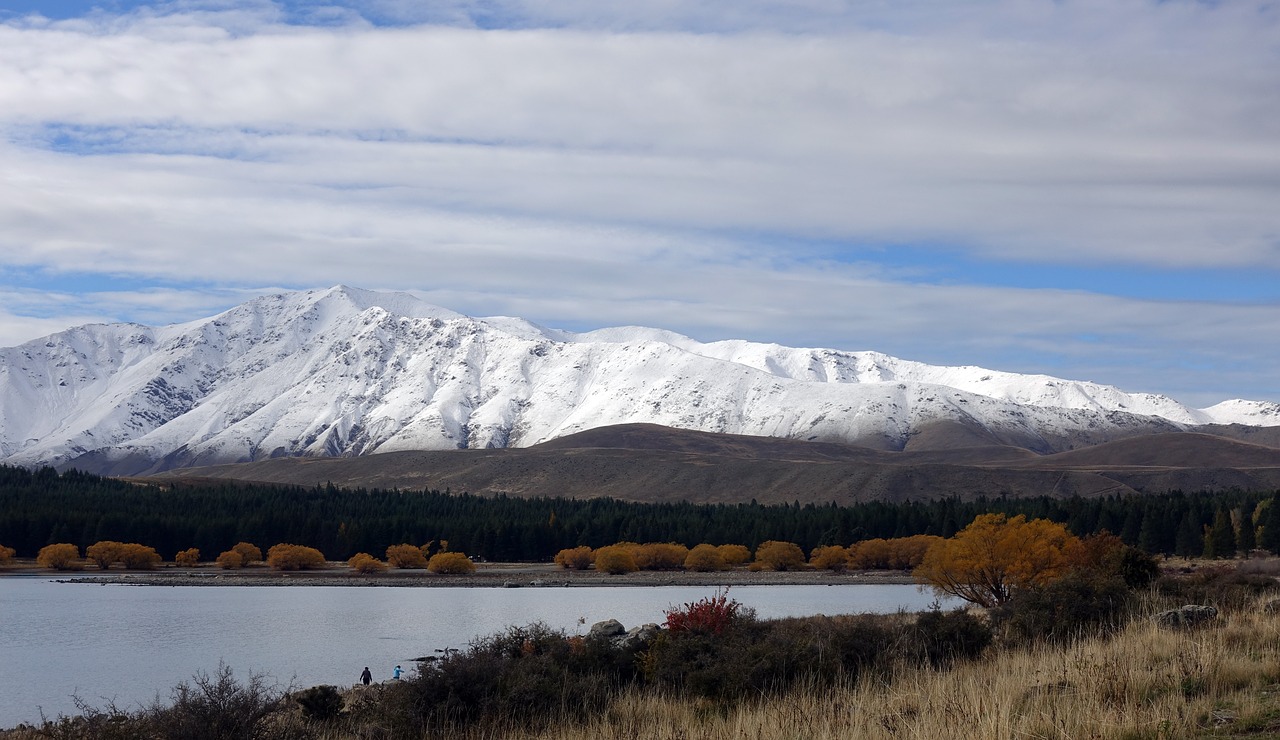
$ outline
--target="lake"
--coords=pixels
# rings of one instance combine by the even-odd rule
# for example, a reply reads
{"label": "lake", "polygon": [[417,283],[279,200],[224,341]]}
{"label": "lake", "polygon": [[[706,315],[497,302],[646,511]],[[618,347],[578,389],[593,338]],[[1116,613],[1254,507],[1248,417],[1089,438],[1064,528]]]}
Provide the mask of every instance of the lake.
{"label": "lake", "polygon": [[[160,696],[167,699],[172,686],[200,671],[213,674],[221,660],[243,679],[250,671],[265,674],[282,685],[355,684],[363,667],[369,666],[376,680],[388,679],[396,664],[412,670],[414,658],[465,645],[478,637],[537,621],[575,633],[584,633],[593,623],[612,618],[629,627],[649,622],[662,623],[665,609],[714,594],[713,587],[433,588],[194,586],[162,587],[57,583],[49,577],[0,577],[0,728],[39,720],[41,710],[49,717],[75,713],[74,695],[99,708],[109,700],[126,709]],[[731,589],[731,597],[755,609],[761,618],[926,609],[935,596],[912,585],[842,585],[838,586],[744,586]]]}

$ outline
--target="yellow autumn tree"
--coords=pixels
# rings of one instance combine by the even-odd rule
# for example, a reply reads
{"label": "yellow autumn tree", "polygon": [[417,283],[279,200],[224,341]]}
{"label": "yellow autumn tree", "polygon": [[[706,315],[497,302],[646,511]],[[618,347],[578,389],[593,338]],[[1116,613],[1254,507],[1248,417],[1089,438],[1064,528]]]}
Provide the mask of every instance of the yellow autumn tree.
{"label": "yellow autumn tree", "polygon": [[0,566],[6,565],[13,560],[16,554],[16,550],[13,548],[5,546],[0,546]]}
{"label": "yellow autumn tree", "polygon": [[724,544],[717,546],[717,550],[726,565],[731,567],[745,564],[751,560],[751,551],[746,546],[738,544]]}
{"label": "yellow autumn tree", "polygon": [[200,549],[192,547],[176,553],[174,560],[175,564],[182,567],[195,567],[200,561]]}
{"label": "yellow autumn tree", "polygon": [[324,556],[319,550],[310,547],[287,543],[281,543],[271,547],[268,551],[267,562],[270,567],[280,570],[301,570],[321,568],[325,567],[326,563]]}
{"label": "yellow autumn tree", "polygon": [[137,543],[125,543],[120,550],[119,559],[127,570],[149,570],[162,562],[162,558],[154,548]]}
{"label": "yellow autumn tree", "polygon": [[572,570],[586,570],[593,562],[593,550],[587,546],[580,546],[561,550],[554,556],[554,563],[565,569]]}
{"label": "yellow autumn tree", "polygon": [[427,565],[427,571],[438,574],[468,574],[475,571],[475,564],[462,552],[441,552],[432,556]]}
{"label": "yellow autumn tree", "polygon": [[241,541],[230,549],[241,556],[242,565],[247,566],[257,562],[263,561],[263,554],[260,548],[254,544]]}
{"label": "yellow autumn tree", "polygon": [[1028,521],[1022,514],[1009,519],[1003,514],[986,514],[976,517],[971,524],[951,538],[935,542],[924,555],[923,561],[915,571],[916,578],[939,591],[984,607],[993,607],[1005,603],[1015,591],[1022,588],[1049,583],[1066,574],[1076,557],[1081,542],[1062,525],[1043,519]]}
{"label": "yellow autumn tree", "polygon": [[631,548],[623,545],[612,545],[596,549],[594,555],[594,565],[596,570],[616,575],[637,571],[638,567],[632,554]]}
{"label": "yellow autumn tree", "polygon": [[408,544],[390,545],[386,551],[386,560],[389,566],[401,569],[423,569],[427,567],[427,557],[424,552],[427,546],[421,548]]}
{"label": "yellow autumn tree", "polygon": [[823,570],[840,571],[845,570],[849,563],[849,551],[844,547],[837,545],[829,545],[815,548],[811,553],[809,562],[812,567]]}
{"label": "yellow autumn tree", "polygon": [[121,555],[125,547],[124,543],[116,541],[99,541],[85,548],[85,557],[93,562],[102,570],[109,569],[112,564],[120,560]]}
{"label": "yellow autumn tree", "polygon": [[348,565],[357,572],[363,574],[369,574],[385,572],[388,568],[387,564],[375,558],[368,553],[360,552],[355,555],[348,560]]}
{"label": "yellow autumn tree", "polygon": [[684,563],[684,570],[700,572],[720,571],[728,567],[718,547],[708,544],[699,544],[689,551]]}
{"label": "yellow autumn tree", "polygon": [[56,543],[44,547],[38,552],[36,562],[40,567],[58,570],[82,570],[83,564],[79,557],[79,549],[76,545],[68,543]]}
{"label": "yellow autumn tree", "polygon": [[806,562],[804,554],[799,546],[791,542],[767,541],[760,544],[757,548],[752,568],[758,570],[786,571],[804,569]]}

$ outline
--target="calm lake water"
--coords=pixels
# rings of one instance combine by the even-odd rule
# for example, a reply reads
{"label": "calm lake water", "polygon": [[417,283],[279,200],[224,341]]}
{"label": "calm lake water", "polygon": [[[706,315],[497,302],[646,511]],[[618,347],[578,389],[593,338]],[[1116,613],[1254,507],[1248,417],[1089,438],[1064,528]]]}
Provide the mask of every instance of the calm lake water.
{"label": "calm lake water", "polygon": [[[388,679],[395,664],[411,670],[414,659],[513,626],[539,622],[583,634],[592,623],[613,618],[628,626],[663,621],[665,609],[714,594],[712,587],[450,588],[268,587],[153,587],[56,583],[49,578],[0,577],[0,728],[39,720],[41,710],[49,717],[75,713],[74,695],[100,708],[109,699],[121,707],[135,708],[201,671],[212,674],[222,661],[243,679],[250,671],[266,674],[282,685],[354,684],[366,664],[378,680]],[[766,617],[924,610],[936,597],[911,585],[854,585],[846,586],[769,586],[733,587],[731,596]]]}

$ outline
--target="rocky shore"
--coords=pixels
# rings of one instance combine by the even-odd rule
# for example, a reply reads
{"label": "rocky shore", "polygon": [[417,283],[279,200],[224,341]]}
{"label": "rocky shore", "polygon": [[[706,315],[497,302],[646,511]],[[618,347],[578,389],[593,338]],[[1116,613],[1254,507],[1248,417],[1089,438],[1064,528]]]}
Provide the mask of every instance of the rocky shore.
{"label": "rocky shore", "polygon": [[478,563],[476,573],[465,575],[440,575],[421,570],[395,570],[380,574],[365,575],[353,572],[343,564],[320,570],[283,572],[255,566],[241,570],[223,570],[211,567],[171,568],[147,572],[87,572],[63,577],[60,582],[134,585],[143,586],[295,586],[489,588],[550,587],[608,587],[803,585],[910,584],[915,582],[909,574],[901,571],[858,571],[842,573],[819,571],[753,572],[743,569],[704,573],[679,571],[643,572],[615,575],[590,570],[578,571],[564,570],[553,564],[508,564]]}

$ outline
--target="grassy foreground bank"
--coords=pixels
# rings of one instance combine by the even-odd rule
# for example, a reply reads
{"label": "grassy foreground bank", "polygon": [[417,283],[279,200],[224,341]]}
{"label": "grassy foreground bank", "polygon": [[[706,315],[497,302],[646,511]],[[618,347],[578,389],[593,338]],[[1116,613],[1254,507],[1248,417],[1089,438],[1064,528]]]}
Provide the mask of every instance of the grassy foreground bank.
{"label": "grassy foreground bank", "polygon": [[[262,738],[371,739],[422,738],[608,739],[945,738],[951,740],[1021,738],[1112,738],[1138,740],[1173,738],[1271,738],[1280,736],[1280,608],[1275,577],[1225,568],[1191,577],[1165,577],[1148,590],[1119,599],[1105,584],[1076,583],[1048,600],[1027,599],[1020,608],[975,615],[964,612],[758,620],[722,596],[684,605],[666,631],[641,642],[567,635],[537,626],[514,628],[476,643],[471,649],[428,665],[407,681],[349,689],[319,687],[294,693],[222,671],[176,688],[170,700],[134,709],[83,707],[81,715],[0,734],[6,740],[41,738]],[[1217,606],[1219,616],[1195,627],[1163,628],[1149,618],[1158,610],[1193,602]],[[1076,619],[1070,634],[1043,630],[1046,603],[1057,625]]]}

